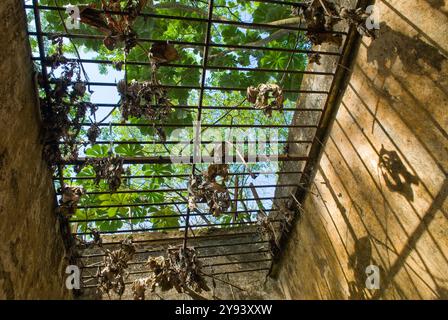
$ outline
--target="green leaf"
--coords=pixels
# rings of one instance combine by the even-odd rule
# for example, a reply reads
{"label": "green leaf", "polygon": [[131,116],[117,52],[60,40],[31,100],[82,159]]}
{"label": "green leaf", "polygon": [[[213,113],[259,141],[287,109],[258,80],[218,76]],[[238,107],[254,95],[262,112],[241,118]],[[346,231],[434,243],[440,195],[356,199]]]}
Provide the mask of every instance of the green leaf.
{"label": "green leaf", "polygon": [[180,226],[179,217],[171,217],[177,215],[178,215],[174,210],[168,207],[161,209],[152,213],[151,212],[151,216],[162,216],[162,218],[151,218],[150,221],[153,225],[153,227],[160,228],[173,227],[178,227]]}

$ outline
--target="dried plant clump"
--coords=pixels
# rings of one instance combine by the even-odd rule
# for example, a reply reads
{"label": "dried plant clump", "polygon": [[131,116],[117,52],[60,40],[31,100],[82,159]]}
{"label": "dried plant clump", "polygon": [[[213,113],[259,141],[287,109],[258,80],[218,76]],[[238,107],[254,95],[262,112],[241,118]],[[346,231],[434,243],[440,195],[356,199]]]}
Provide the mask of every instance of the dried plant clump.
{"label": "dried plant clump", "polygon": [[[228,177],[228,164],[213,164],[209,166],[207,171],[199,175],[196,175],[191,178],[188,189],[189,191],[189,209],[194,210],[197,206],[197,202],[206,202],[209,207],[210,211],[214,216],[218,216],[227,211],[230,206],[231,202],[230,194],[225,184]],[[216,179],[218,176],[222,179],[221,183],[217,183]]]}
{"label": "dried plant clump", "polygon": [[95,246],[102,248],[103,244],[102,243],[101,233],[96,229],[94,229],[88,228],[87,231],[88,229],[91,233],[93,239],[90,241],[86,241],[83,239],[76,237],[77,244],[78,248],[82,248],[84,249],[91,248]]}
{"label": "dried plant clump", "polygon": [[73,186],[63,185],[65,186],[59,190],[62,194],[61,198],[59,201],[59,206],[57,212],[69,217],[75,214],[77,207],[82,195],[84,195],[85,191],[82,186]]}
{"label": "dried plant clump", "polygon": [[143,278],[139,279],[136,279],[133,283],[131,289],[133,293],[133,296],[134,300],[145,300],[145,295],[148,278]]}
{"label": "dried plant clump", "polygon": [[121,177],[124,171],[123,164],[123,158],[116,156],[109,156],[111,157],[99,158],[88,158],[82,166],[77,166],[75,169],[76,172],[80,172],[83,167],[88,165],[92,166],[95,172],[95,184],[98,185],[102,179],[106,180],[109,186],[109,190],[112,192],[116,192],[121,185]]}
{"label": "dried plant clump", "polygon": [[97,124],[93,123],[89,128],[87,132],[87,136],[89,143],[93,145],[94,144],[96,143],[97,139],[100,135],[101,134],[101,130],[99,126]]}
{"label": "dried plant clump", "polygon": [[103,249],[106,255],[104,259],[104,267],[98,269],[97,276],[97,289],[102,294],[106,293],[109,295],[111,290],[121,297],[123,295],[125,288],[125,282],[124,280],[127,275],[128,262],[133,258],[136,250],[131,238],[128,238],[121,243],[120,249],[114,250]]}
{"label": "dried plant clump", "polygon": [[149,58],[151,62],[157,64],[164,63],[168,63],[176,60],[179,59],[179,54],[175,47],[167,41],[162,42],[160,41],[161,42],[156,42],[152,44],[148,58]]}
{"label": "dried plant clump", "polygon": [[157,79],[157,63],[155,60],[151,60],[152,72],[150,81],[139,82],[134,80],[133,79],[129,85],[125,80],[121,80],[116,86],[121,97],[121,102],[120,107],[123,120],[128,120],[129,117],[133,117],[147,120],[153,123],[157,134],[158,134],[162,141],[166,141],[166,135],[161,124],[166,121],[172,112],[172,104],[168,97],[168,92]]}
{"label": "dried plant clump", "polygon": [[[92,104],[85,101],[86,87],[85,83],[81,79],[81,69],[79,63],[69,61],[63,55],[63,41],[61,37],[51,39],[54,46],[56,46],[56,52],[48,58],[47,64],[51,69],[47,79],[44,79],[40,73],[39,78],[39,84],[41,88],[46,88],[46,98],[40,98],[41,115],[43,120],[44,132],[43,138],[44,146],[43,155],[49,165],[54,166],[58,163],[65,161],[76,160],[78,156],[78,147],[76,141],[81,129],[82,123],[86,116],[88,109],[92,115],[96,111],[96,107]],[[61,74],[57,77],[54,75],[56,70]]]}
{"label": "dried plant clump", "polygon": [[366,13],[365,9],[360,8],[354,9],[349,9],[342,7],[340,11],[340,17],[344,20],[350,25],[355,26],[358,32],[363,36],[370,37],[374,39],[376,38],[375,29],[366,27],[368,25],[367,21],[370,17],[370,14]]}
{"label": "dried plant clump", "polygon": [[257,219],[258,233],[264,238],[268,240],[270,251],[272,255],[276,255],[280,248],[280,240],[283,235],[290,230],[293,220],[296,214],[295,213],[286,202],[281,202],[277,205],[277,209],[269,215],[264,214],[266,213],[261,212],[257,215]]}
{"label": "dried plant clump", "polygon": [[202,275],[202,266],[197,258],[197,254],[194,248],[175,247],[168,249],[166,258],[162,256],[149,258],[147,264],[151,273],[149,277],[135,280],[132,288],[134,295],[134,299],[139,300],[144,300],[146,288],[153,292],[158,288],[163,292],[170,290],[174,288],[180,293],[186,292],[192,290],[198,293],[210,290],[205,280]]}
{"label": "dried plant clump", "polygon": [[166,120],[172,110],[172,105],[167,95],[167,91],[165,88],[161,87],[159,82],[153,79],[152,81],[136,82],[138,81],[132,80],[128,86],[123,79],[118,84],[118,90],[122,99],[121,102],[121,110],[123,119],[127,121],[129,117],[142,118],[153,122]]}
{"label": "dried plant clump", "polygon": [[270,117],[272,116],[272,110],[282,110],[284,102],[284,97],[282,88],[276,84],[261,84],[256,87],[250,86],[252,87],[247,88],[247,99],[250,103],[254,104],[254,108],[257,109],[263,110],[264,113]]}
{"label": "dried plant clump", "polygon": [[350,25],[355,26],[361,35],[370,37],[374,39],[376,38],[375,31],[373,28],[369,28],[367,22],[370,16],[363,8],[351,9],[341,7],[338,13],[336,4],[328,0],[311,0],[304,2],[305,6],[292,6],[292,15],[296,16],[300,16],[305,20],[308,29],[307,36],[314,45],[319,45],[323,43],[332,43],[340,46],[342,43],[342,36],[331,32],[334,31],[334,26],[341,21],[345,21]]}
{"label": "dried plant clump", "polygon": [[[110,50],[114,50],[120,43],[124,44],[124,50],[128,52],[137,45],[138,38],[132,26],[139,14],[146,4],[148,0],[128,0],[125,2],[121,0],[101,0],[102,4],[101,9],[106,12],[97,11],[95,3],[87,6],[80,6],[80,14],[81,22],[91,26],[97,29],[106,35],[103,41],[104,45]],[[114,12],[126,12],[129,14],[118,15],[114,14]]]}
{"label": "dried plant clump", "polygon": [[305,6],[295,7],[292,11],[293,15],[301,16],[305,21],[308,29],[306,33],[307,36],[314,45],[319,45],[323,43],[332,43],[340,46],[342,43],[342,36],[337,34],[332,33],[334,26],[340,19],[335,4],[327,0],[311,0],[304,2]]}

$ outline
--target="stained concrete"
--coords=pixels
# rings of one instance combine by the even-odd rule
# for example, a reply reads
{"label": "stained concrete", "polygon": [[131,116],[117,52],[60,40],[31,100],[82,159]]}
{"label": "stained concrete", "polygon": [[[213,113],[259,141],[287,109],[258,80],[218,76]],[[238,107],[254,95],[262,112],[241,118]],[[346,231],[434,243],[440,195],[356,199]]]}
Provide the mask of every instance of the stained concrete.
{"label": "stained concrete", "polygon": [[42,159],[42,145],[40,141],[40,123],[32,65],[30,61],[30,52],[26,30],[26,21],[21,1],[11,0],[3,0],[0,5],[0,33],[2,37],[0,43],[0,201],[0,299],[60,299],[70,297],[70,293],[65,289],[64,269],[64,248],[59,230],[59,225],[54,213],[55,197],[51,175]]}
{"label": "stained concrete", "polygon": [[[375,1],[381,12],[381,26],[377,40],[363,38],[359,51],[350,71],[351,75],[320,160],[316,165],[317,173],[303,206],[303,214],[291,236],[278,276],[286,296],[291,299],[446,299],[448,290],[448,184],[447,180],[448,158],[448,115],[446,111],[448,104],[448,22],[446,1],[385,1]],[[380,290],[366,289],[366,268],[371,264],[380,268]]]}

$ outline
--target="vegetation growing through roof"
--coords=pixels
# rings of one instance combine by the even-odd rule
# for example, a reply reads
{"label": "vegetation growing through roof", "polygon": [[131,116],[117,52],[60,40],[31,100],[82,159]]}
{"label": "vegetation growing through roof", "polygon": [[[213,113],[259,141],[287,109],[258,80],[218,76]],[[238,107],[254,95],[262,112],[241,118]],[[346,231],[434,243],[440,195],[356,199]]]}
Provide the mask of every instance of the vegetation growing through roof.
{"label": "vegetation growing through roof", "polygon": [[[135,165],[124,165],[120,173],[124,177],[110,187],[105,169],[102,175],[97,175],[101,168],[92,166],[96,160],[90,160],[91,164],[78,171],[72,166],[65,166],[64,175],[80,179],[66,180],[71,185],[82,186],[86,192],[78,203],[79,208],[71,218],[75,219],[104,219],[90,224],[79,223],[76,230],[80,232],[89,232],[89,228],[97,227],[100,231],[111,231],[131,226],[140,227],[148,226],[148,221],[142,217],[155,216],[148,220],[153,227],[178,227],[185,222],[179,213],[186,211],[189,193],[183,192],[120,193],[120,190],[142,189],[149,190],[187,188],[188,177],[174,178],[169,176],[190,173],[190,166],[157,164]],[[90,12],[79,30],[66,30],[61,22],[66,16],[64,12],[42,10],[43,31],[57,34],[66,32],[91,35],[101,35],[104,39],[66,39],[62,44],[67,56],[76,57],[76,47],[80,53],[98,60],[111,60],[113,64],[99,64],[101,75],[119,69],[124,79],[124,68],[129,84],[134,79],[140,83],[154,81],[155,70],[150,66],[136,66],[125,62],[133,61],[148,62],[148,54],[156,52],[149,42],[129,43],[119,37],[119,28],[126,29],[121,16],[109,15],[106,20],[114,17],[117,27],[110,32],[87,21],[92,16]],[[247,71],[225,70],[219,69],[208,71],[206,87],[232,87],[245,88],[263,83],[278,83],[283,89],[285,107],[292,107],[299,94],[286,91],[299,89],[302,75],[298,73],[260,72],[251,69],[262,68],[296,70],[304,70],[307,59],[306,54],[293,54],[281,51],[237,50],[212,46],[209,53],[208,65],[249,68]],[[104,122],[98,111],[89,117],[91,125],[81,127],[77,142],[80,143],[80,154],[89,158],[107,158],[114,154],[120,157],[136,157],[148,155],[169,155],[169,145],[155,144],[140,144],[136,142],[160,139],[160,128],[152,126],[153,120],[127,113],[127,123],[143,125],[135,127],[124,127],[102,128],[100,124],[122,121],[122,115],[119,109],[114,109]],[[203,105],[236,107],[232,110],[203,110],[203,123],[212,123],[218,119],[220,124],[290,124],[291,113],[273,113],[271,119],[261,112],[248,110],[253,105],[244,99],[246,92],[209,90],[205,92]],[[254,28],[224,24],[214,24],[212,30],[212,42],[219,44],[239,44],[291,49],[308,49],[309,45],[301,31]],[[129,24],[137,39],[149,38],[162,41],[156,43],[163,44],[167,41],[178,41],[203,43],[207,24],[193,21],[133,16]],[[253,2],[230,0],[215,0],[214,19],[262,23],[291,23],[292,18],[290,7]],[[184,68],[177,65],[201,65],[203,48],[189,45],[173,45],[178,53],[175,67],[162,65],[157,67],[157,81],[165,85],[176,86],[199,86],[201,71],[200,67]],[[206,1],[181,1],[174,2],[147,2],[140,12],[197,18],[206,18],[208,6]],[[167,97],[173,106],[198,105],[198,90],[172,88],[166,91]],[[196,117],[196,109],[177,108],[166,114],[166,123],[189,126]],[[238,216],[226,215],[210,218],[214,222],[248,221],[249,215],[243,214]],[[86,1],[40,0],[41,5],[57,6],[86,4]],[[161,203],[166,202],[185,202],[185,204],[166,206],[139,206],[140,203]],[[58,48],[46,39],[47,56],[57,52]],[[230,172],[247,172],[246,165],[230,165]],[[239,192],[240,198],[251,197],[247,189],[240,188],[229,192]],[[89,8],[101,8],[101,1],[88,1]],[[253,171],[261,171],[263,167],[276,170],[263,164],[251,165]],[[241,204],[232,202],[232,211],[244,210]],[[129,178],[132,176],[160,176],[153,179]],[[250,175],[240,177],[238,184],[243,186]],[[168,137],[175,128],[166,127],[163,134]],[[281,139],[286,140],[288,130],[280,129]],[[96,88],[88,86],[86,92],[87,98]],[[249,209],[257,208],[255,204],[249,202],[244,205]],[[230,176],[229,184],[235,184],[235,176]],[[123,142],[119,144],[109,144],[110,140]],[[36,42],[32,37],[31,41],[36,52]],[[121,220],[106,220],[106,218],[124,218]],[[207,166],[198,166],[200,170],[205,170]],[[122,9],[127,1],[121,1]],[[207,207],[199,207],[203,211],[207,211]],[[109,177],[116,182],[118,177]],[[30,12],[30,26],[33,21]],[[100,192],[95,195],[88,191]],[[247,109],[238,110],[239,106]]]}
{"label": "vegetation growing through roof", "polygon": [[[76,185],[95,192],[86,194],[78,201],[80,208],[74,212],[73,219],[101,219],[90,224],[79,224],[77,231],[87,232],[90,227],[97,227],[103,231],[117,230],[126,225],[148,226],[145,217],[154,216],[149,222],[153,227],[176,228],[182,224],[182,213],[187,209],[188,197],[184,191],[169,194],[162,192],[140,193],[124,193],[119,191],[143,189],[177,189],[188,186],[188,177],[172,178],[174,174],[188,174],[188,167],[161,164],[123,165],[123,157],[136,157],[150,155],[169,155],[174,151],[169,145],[137,143],[146,140],[166,141],[177,126],[190,125],[199,112],[193,108],[175,108],[181,106],[194,106],[198,104],[201,77],[204,48],[193,43],[203,43],[206,32],[206,24],[203,19],[208,16],[208,2],[185,0],[174,2],[143,0],[99,0],[86,2],[77,0],[70,3],[79,6],[81,13],[81,28],[74,33],[98,37],[72,39],[63,41],[61,37],[46,37],[47,57],[46,65],[51,67],[50,84],[40,83],[49,90],[49,98],[42,99],[43,115],[47,129],[45,156],[52,165],[65,160],[76,160],[80,153],[88,157],[85,167],[64,167],[63,176],[77,177]],[[274,4],[236,0],[215,0],[212,18],[216,21],[235,21],[289,26],[305,24],[309,29],[305,32],[288,29],[268,29],[255,26],[214,23],[211,32],[211,42],[219,45],[210,47],[208,66],[216,67],[207,72],[205,86],[213,88],[247,88],[247,92],[235,90],[206,90],[202,101],[205,106],[228,106],[230,110],[212,109],[203,111],[202,123],[231,125],[290,124],[291,114],[271,111],[281,111],[284,106],[293,106],[298,94],[293,92],[300,87],[302,73],[259,72],[264,69],[303,71],[307,61],[320,64],[320,55],[294,54],[279,50],[265,51],[219,47],[231,44],[290,49],[310,49],[310,43],[319,44],[326,42],[340,44],[340,35],[332,33],[336,24],[343,20],[356,27],[360,33],[373,37],[374,33],[365,28],[368,16],[363,9],[354,10],[336,7],[331,1],[304,1],[304,5],[291,8]],[[101,74],[105,75],[112,70],[121,70],[123,78],[117,84],[119,109],[115,108],[101,120],[97,120],[98,109],[88,98],[95,90],[84,82],[90,80],[84,66],[63,56],[63,51],[76,58],[80,50],[97,60],[112,61],[99,64]],[[43,31],[55,34],[74,32],[63,26],[64,15],[58,10],[43,10]],[[227,189],[223,208],[232,207],[232,211],[255,208],[255,203],[240,204],[236,201],[231,201]],[[211,220],[219,222],[243,221],[249,219],[249,215],[216,215]],[[69,4],[67,0],[41,0],[40,5],[61,6]],[[125,122],[135,126],[111,126],[108,131],[100,128],[106,122]],[[161,203],[184,202],[178,205],[139,206],[140,203]],[[231,165],[230,172],[246,171],[249,167],[242,165]],[[161,19],[150,15],[157,14],[178,17],[182,19]],[[201,210],[215,212],[209,198],[202,197],[210,206]],[[286,140],[288,130],[280,128],[280,139]],[[234,188],[244,198],[248,189]],[[130,177],[135,176],[158,176],[150,180]],[[267,164],[256,164],[251,169],[262,169]],[[127,11],[126,15],[115,14],[107,11]],[[235,184],[237,178],[232,176],[229,184]],[[31,39],[32,45],[36,51],[36,40]],[[159,87],[159,83],[168,86],[169,90]],[[264,112],[252,112],[251,106]],[[144,62],[137,66],[131,62]],[[123,219],[106,220],[107,217]]]}

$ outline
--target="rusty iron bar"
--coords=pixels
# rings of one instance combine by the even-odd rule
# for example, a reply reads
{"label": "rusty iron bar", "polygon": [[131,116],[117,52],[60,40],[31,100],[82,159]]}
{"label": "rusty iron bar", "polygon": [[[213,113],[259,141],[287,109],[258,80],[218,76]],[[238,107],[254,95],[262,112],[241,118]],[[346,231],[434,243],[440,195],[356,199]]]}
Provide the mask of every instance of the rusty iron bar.
{"label": "rusty iron bar", "polygon": [[[264,171],[266,172],[261,171],[255,172],[248,173],[250,172],[243,172],[229,173],[228,176],[247,176],[256,175],[254,176],[263,175],[281,175],[300,174],[303,172],[299,171],[280,171],[276,172],[272,171]],[[167,174],[165,175],[122,175],[121,177],[124,179],[133,179],[154,178],[187,178],[191,176],[188,174]],[[95,179],[95,176],[86,176],[74,177],[64,176],[65,179],[74,180],[90,180]],[[53,179],[57,179],[60,177],[53,177]]]}
{"label": "rusty iron bar", "polygon": [[[190,164],[194,163],[196,159],[192,156],[174,157],[176,162],[173,162],[170,156],[159,156],[145,157],[123,157],[124,164]],[[306,161],[308,157],[301,156],[279,155],[274,157],[276,158],[263,155],[252,155],[250,156],[244,156],[244,160],[247,162],[251,159],[251,163],[269,162],[275,160],[275,162],[288,161],[286,162],[295,161]],[[63,161],[58,164],[70,165],[81,165],[85,163],[87,159],[84,157],[80,157],[79,159]],[[201,163],[214,163],[213,159],[201,159]],[[234,159],[233,163],[240,163],[243,161],[240,158]],[[223,164],[226,161],[224,154],[222,159]]]}
{"label": "rusty iron bar", "polygon": [[[266,23],[243,22],[231,20],[227,20],[215,19],[212,17],[205,18],[189,17],[180,16],[172,15],[164,15],[152,13],[139,13],[138,17],[172,20],[186,21],[193,22],[206,23],[211,25],[216,24],[232,25],[239,27],[245,27],[255,29],[261,29],[259,28],[268,29],[286,30],[297,31],[308,31],[309,29],[305,27],[297,27],[289,25],[277,25]],[[46,5],[39,5],[39,10],[50,11],[66,11],[65,7],[52,6]],[[115,15],[129,15],[129,12],[123,11],[104,10],[100,9],[94,9],[94,11],[101,13],[107,13]],[[316,33],[320,33],[324,34],[328,33],[345,35],[346,32],[339,31],[330,31],[325,30],[321,31],[316,31]],[[29,8],[33,6],[26,5],[25,8]]]}
{"label": "rusty iron bar", "polygon": [[[156,206],[179,205],[185,205],[189,203],[186,201],[180,201],[176,202],[172,202],[150,203],[132,203],[122,204],[100,205],[85,205],[87,206],[79,205],[77,207],[78,210],[98,209],[101,208],[123,208],[149,206]],[[264,197],[258,199],[260,200],[269,200],[273,201],[279,199],[290,199],[290,196],[283,196],[281,197]],[[238,198],[237,201],[254,201],[258,200],[254,198]],[[155,215],[150,217],[155,218]]]}
{"label": "rusty iron bar", "polygon": [[[268,268],[260,268],[258,269],[247,269],[232,271],[220,272],[209,274],[206,275],[212,277],[219,275],[233,274],[255,272],[259,272],[271,270]],[[95,288],[98,286],[95,284],[91,285],[83,285],[82,288],[87,288],[85,289],[91,288]],[[132,281],[127,281],[126,280],[125,285],[129,285],[133,283]]]}
{"label": "rusty iron bar", "polygon": [[[252,107],[240,107],[236,108],[232,106],[202,106],[202,110],[233,110],[244,111],[248,110],[256,112],[257,111],[264,111],[260,109],[256,109]],[[309,108],[304,109],[294,108],[282,108],[283,111],[306,112],[321,112],[324,110],[321,108]],[[103,103],[94,103],[95,106],[101,108],[114,108],[119,106],[119,104]],[[177,109],[192,109],[196,110],[198,106],[190,105],[175,105],[170,108]]]}
{"label": "rusty iron bar", "polygon": [[[228,244],[224,243],[215,245],[201,246],[194,246],[196,250],[206,249],[211,248],[217,248],[233,246],[237,246],[246,245],[244,246],[253,245],[264,245],[270,242],[266,240],[258,241],[246,242],[234,244]],[[149,255],[158,253],[162,253],[166,252],[167,248],[160,248],[162,249],[146,250],[136,250],[135,255],[144,255],[148,254]],[[87,259],[100,258],[106,255],[103,253],[97,253],[99,254],[80,255],[79,257],[82,259]],[[259,246],[256,253],[265,253],[264,248]],[[98,267],[91,264],[90,266],[81,266],[81,269]],[[141,263],[138,261],[133,261],[128,264],[136,264]],[[205,259],[210,258],[210,256],[201,257]],[[242,255],[246,255],[248,253],[242,252]],[[107,243],[102,246],[109,244]]]}
{"label": "rusty iron bar", "polygon": [[[142,145],[150,145],[154,144],[159,145],[174,145],[172,144],[181,145],[191,145],[194,143],[190,141],[131,141],[122,140],[118,141],[114,140],[111,142],[115,145],[137,145],[135,144]],[[313,141],[275,141],[275,144],[311,144]],[[258,141],[246,141],[242,142],[234,142],[233,145],[246,144],[250,145],[253,144],[258,144]],[[106,145],[110,145],[111,141],[97,141],[93,144]],[[200,144],[213,144],[218,143],[215,141],[205,141],[201,140]],[[78,141],[74,143],[82,145],[87,143],[82,141]],[[59,144],[64,144],[64,142],[60,141]]]}
{"label": "rusty iron bar", "polygon": [[[312,128],[316,129],[318,125],[279,125],[275,124],[271,125],[249,124],[251,125],[243,124],[201,124],[200,128],[266,128]],[[171,124],[159,123],[161,124],[153,123],[121,123],[103,123],[95,124],[99,127],[148,127],[161,126],[169,128],[178,128],[182,127],[189,128],[195,127],[195,124]],[[81,123],[82,126],[87,127],[91,126],[93,123]],[[274,140],[272,143],[276,143]]]}
{"label": "rusty iron bar", "polygon": [[[175,174],[169,175],[170,174],[166,175],[122,175],[121,178],[124,179],[145,179],[166,178],[186,178],[190,177],[190,174]],[[250,172],[252,173],[247,172],[229,173],[228,176],[246,176],[257,175],[255,176],[262,175],[286,175],[301,174],[301,171],[269,172],[264,172],[260,171],[258,172]],[[64,179],[73,180],[91,180],[95,179],[95,176],[88,176],[76,177],[64,176]],[[53,177],[54,181],[60,178],[58,177]]]}
{"label": "rusty iron bar", "polygon": [[[205,87],[200,86],[178,85],[164,85],[162,84],[157,87],[169,89],[188,90],[196,90],[219,91],[233,91],[246,92],[248,88],[234,87],[225,87],[203,86]],[[312,90],[288,89],[283,89],[284,92],[289,93],[312,94],[318,94],[327,95],[329,91]],[[89,86],[112,87],[116,87],[118,83],[108,82],[94,82],[88,81],[83,83]],[[72,85],[76,84],[76,80],[71,82]]]}
{"label": "rusty iron bar", "polygon": [[[190,238],[192,241],[197,240],[208,239],[212,242],[214,238],[224,238],[241,237],[241,238],[258,235],[258,232],[246,232],[242,233],[228,233],[220,235],[215,234],[192,237]],[[233,246],[246,245],[267,243],[269,241],[261,240],[253,241],[231,243],[225,243],[206,245],[195,245],[194,247],[198,249],[205,248],[225,247],[229,246]],[[134,240],[131,242],[140,244],[158,242],[175,242],[183,239],[183,237],[176,238],[149,239],[138,240]],[[104,253],[92,253],[90,254],[84,254],[80,255],[80,258],[85,259],[95,258],[100,257],[104,257]],[[120,241],[114,241],[112,242],[107,242],[103,243],[103,246],[108,246],[106,245],[114,246],[122,244]],[[147,252],[151,252],[153,250],[145,250],[138,251],[137,249],[136,254],[143,254]],[[166,248],[160,250],[166,251]],[[159,243],[162,247],[164,244]],[[156,251],[159,252],[159,250]]]}
{"label": "rusty iron bar", "polygon": [[[151,215],[147,216],[117,217],[99,218],[89,219],[80,219],[70,220],[70,223],[83,223],[96,222],[115,221],[138,220],[143,220],[159,218],[167,218],[167,215]],[[224,212],[223,215],[230,215],[250,213],[255,213],[259,211],[255,209],[253,210],[246,210],[234,211]],[[213,216],[213,214],[209,212],[205,213],[190,213],[189,215],[190,217],[195,216]],[[174,218],[187,217],[187,214],[177,214],[168,216],[168,218]],[[183,227],[168,227],[171,229],[178,229]],[[270,209],[264,211],[268,211],[266,212],[277,211],[274,209]],[[160,230],[165,230],[164,228]]]}
{"label": "rusty iron bar", "polygon": [[[141,190],[143,189],[135,190],[118,190],[113,193],[115,194],[123,194],[142,193],[146,193],[169,192],[186,192],[189,190],[186,188],[174,188],[172,189],[155,189]],[[277,184],[275,185],[258,185],[254,187],[259,188],[265,188],[286,187],[297,187],[300,185],[298,184]],[[89,195],[100,195],[111,194],[111,192],[109,191],[89,191],[84,194]],[[247,189],[251,187],[247,186],[240,186],[237,188],[242,189]],[[234,189],[237,187],[231,186],[227,188],[230,189]],[[61,195],[61,193],[57,191],[57,195]]]}
{"label": "rusty iron bar", "polygon": [[[269,258],[269,259],[263,258],[265,259],[248,260],[238,261],[228,262],[209,264],[204,265],[204,268],[211,267],[219,267],[233,265],[240,265],[255,263],[271,262],[273,260]],[[138,275],[151,273],[151,271],[149,270],[142,270],[138,271],[131,271],[126,274],[130,275]],[[82,276],[82,279],[85,280],[97,278],[96,274],[88,274],[90,275],[86,275]],[[143,264],[147,262],[141,262],[143,263],[133,264],[134,265]],[[99,267],[105,266],[103,265],[99,265]]]}
{"label": "rusty iron bar", "polygon": [[[224,66],[207,66],[207,70],[228,70],[233,71],[256,72],[281,73],[302,74],[312,75],[327,76],[334,76],[334,73],[330,72],[307,71],[305,70],[292,70],[280,69],[262,68],[232,67]],[[115,62],[110,60],[98,59],[99,60],[91,59],[87,59],[67,58],[68,61],[75,62],[97,64],[109,64],[113,65]],[[159,66],[161,67],[184,68],[190,68],[199,69],[203,67],[200,65],[186,64],[161,63]],[[135,61],[127,61],[126,63],[129,65],[142,66],[151,66],[151,62]],[[52,60],[38,57],[32,57],[32,60],[46,62]]]}
{"label": "rusty iron bar", "polygon": [[[292,49],[284,48],[260,46],[243,45],[235,44],[226,44],[210,43],[209,45],[210,47],[247,50],[273,51],[280,52],[312,54],[328,55],[333,56],[340,56],[339,52],[316,51],[314,50]],[[97,35],[91,35],[83,34],[42,32],[38,35],[45,37],[49,37],[60,36],[66,38],[74,39],[78,39],[103,40],[105,36]],[[179,45],[192,46],[202,47],[205,45],[200,42],[193,42],[170,40],[171,44]],[[163,40],[150,39],[146,38],[141,38],[137,41],[144,42],[153,43],[163,41]],[[29,36],[38,36],[37,32],[28,31]]]}
{"label": "rusty iron bar", "polygon": [[[128,229],[109,231],[105,231],[101,234],[112,234],[133,233],[146,232],[151,231],[174,230],[186,229],[188,227],[187,226],[171,227],[160,227],[150,228],[132,229]],[[253,225],[257,223],[256,221],[252,221],[248,222],[246,221],[244,222],[225,223],[211,224],[189,225],[188,228],[204,228],[217,227],[221,227],[228,226],[226,227],[236,226],[249,225]],[[72,233],[76,236],[91,235],[91,232],[78,232],[76,233]],[[279,223],[282,220],[278,220]]]}

